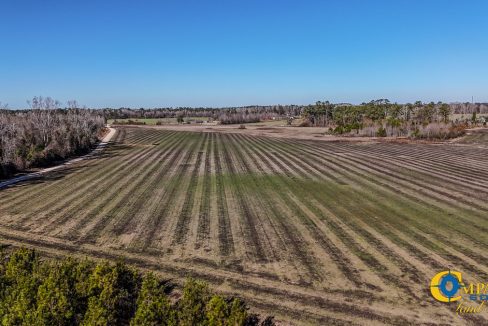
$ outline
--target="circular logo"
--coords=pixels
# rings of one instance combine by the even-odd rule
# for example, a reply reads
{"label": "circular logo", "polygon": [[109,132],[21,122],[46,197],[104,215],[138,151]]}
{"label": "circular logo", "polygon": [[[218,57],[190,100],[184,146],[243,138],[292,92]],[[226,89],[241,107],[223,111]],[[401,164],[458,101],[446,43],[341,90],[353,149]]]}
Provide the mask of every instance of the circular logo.
{"label": "circular logo", "polygon": [[459,300],[462,297],[456,295],[461,287],[462,283],[462,277],[460,272],[448,271],[444,271],[437,274],[432,278],[431,283],[431,293],[436,300],[443,302],[450,302]]}

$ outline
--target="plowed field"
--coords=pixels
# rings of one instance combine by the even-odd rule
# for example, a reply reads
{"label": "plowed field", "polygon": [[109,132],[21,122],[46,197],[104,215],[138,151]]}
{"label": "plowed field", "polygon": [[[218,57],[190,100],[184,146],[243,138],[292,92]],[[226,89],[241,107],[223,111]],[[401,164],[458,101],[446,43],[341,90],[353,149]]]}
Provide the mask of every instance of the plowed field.
{"label": "plowed field", "polygon": [[206,280],[218,290],[245,298],[253,309],[275,315],[278,320],[319,324],[393,324],[426,323],[437,324],[488,323],[487,313],[463,317],[455,316],[455,304],[440,304],[430,296],[429,283],[433,275],[449,268],[462,272],[465,281],[487,281],[488,275],[488,149],[473,145],[330,142],[324,141],[271,138],[228,133],[176,131],[126,127],[119,128],[112,144],[101,154],[34,180],[0,190],[0,242],[31,246],[52,255],[71,253],[111,259],[123,256],[126,261],[177,279],[190,275]]}

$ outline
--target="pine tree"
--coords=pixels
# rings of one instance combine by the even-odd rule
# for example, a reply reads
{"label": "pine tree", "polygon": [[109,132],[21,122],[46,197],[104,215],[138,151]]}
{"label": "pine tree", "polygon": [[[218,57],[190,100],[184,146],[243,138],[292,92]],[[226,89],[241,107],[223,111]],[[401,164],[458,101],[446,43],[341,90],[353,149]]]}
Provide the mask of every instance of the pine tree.
{"label": "pine tree", "polygon": [[131,322],[131,325],[176,325],[176,318],[175,311],[172,309],[171,304],[164,292],[164,287],[160,285],[160,281],[151,273],[147,273],[143,280],[137,303],[137,309],[134,317]]}
{"label": "pine tree", "polygon": [[183,290],[183,295],[178,304],[179,309],[178,313],[179,325],[196,325],[203,324],[205,320],[205,308],[210,299],[210,292],[206,283],[200,281],[196,281],[192,279],[188,279]]}
{"label": "pine tree", "polygon": [[226,301],[220,296],[214,295],[207,304],[206,309],[206,315],[207,321],[209,326],[225,326],[229,315],[229,307]]}
{"label": "pine tree", "polygon": [[230,311],[227,324],[230,325],[245,325],[248,319],[248,314],[246,305],[240,299],[234,298],[236,299],[233,299],[231,304]]}
{"label": "pine tree", "polygon": [[74,321],[75,313],[73,307],[72,301],[76,300],[75,295],[69,281],[70,273],[64,273],[65,271],[62,264],[52,264],[49,270],[49,274],[38,288],[37,297],[37,308],[35,314],[36,322],[45,325],[71,325]]}
{"label": "pine tree", "polygon": [[134,314],[135,308],[135,296],[138,291],[138,278],[137,274],[122,263],[117,263],[114,267],[105,262],[97,265],[90,277],[90,294],[87,311],[84,317],[83,325],[103,325],[126,324]]}

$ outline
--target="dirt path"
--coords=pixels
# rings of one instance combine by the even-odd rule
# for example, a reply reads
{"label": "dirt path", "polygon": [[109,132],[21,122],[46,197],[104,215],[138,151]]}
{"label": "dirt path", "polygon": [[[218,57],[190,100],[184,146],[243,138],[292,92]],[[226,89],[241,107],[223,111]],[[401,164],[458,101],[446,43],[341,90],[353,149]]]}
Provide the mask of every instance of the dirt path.
{"label": "dirt path", "polygon": [[69,160],[59,165],[39,170],[39,171],[31,173],[17,177],[1,182],[0,183],[0,190],[11,185],[24,181],[39,177],[47,173],[75,163],[83,160],[104,149],[109,142],[115,134],[116,129],[113,128],[107,125],[109,132],[104,137],[94,150],[87,154],[80,157]]}

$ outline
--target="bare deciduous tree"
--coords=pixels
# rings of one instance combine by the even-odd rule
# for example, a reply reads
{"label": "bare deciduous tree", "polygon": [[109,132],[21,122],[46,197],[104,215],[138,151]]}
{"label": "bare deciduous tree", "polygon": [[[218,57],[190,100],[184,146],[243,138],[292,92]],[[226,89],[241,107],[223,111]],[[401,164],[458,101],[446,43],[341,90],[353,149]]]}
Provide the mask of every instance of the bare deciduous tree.
{"label": "bare deciduous tree", "polygon": [[85,152],[97,141],[97,137],[104,126],[105,120],[101,113],[94,110],[82,110],[75,107],[79,106],[76,101],[69,101],[69,109],[58,109],[60,102],[48,97],[44,98],[40,96],[28,101],[32,109],[15,111],[7,110],[0,110],[0,176],[7,176],[16,170],[23,169],[33,166],[48,164],[54,160],[63,159],[71,155]]}

